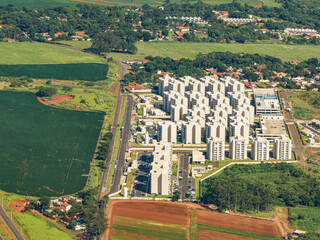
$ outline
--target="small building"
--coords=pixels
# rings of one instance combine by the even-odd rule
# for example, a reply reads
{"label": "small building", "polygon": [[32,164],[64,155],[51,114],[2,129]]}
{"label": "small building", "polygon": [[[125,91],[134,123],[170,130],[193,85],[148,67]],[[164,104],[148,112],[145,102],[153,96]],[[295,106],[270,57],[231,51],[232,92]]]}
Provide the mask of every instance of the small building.
{"label": "small building", "polygon": [[192,158],[191,160],[193,164],[205,164],[205,157],[202,152],[195,150],[193,151],[192,152]]}

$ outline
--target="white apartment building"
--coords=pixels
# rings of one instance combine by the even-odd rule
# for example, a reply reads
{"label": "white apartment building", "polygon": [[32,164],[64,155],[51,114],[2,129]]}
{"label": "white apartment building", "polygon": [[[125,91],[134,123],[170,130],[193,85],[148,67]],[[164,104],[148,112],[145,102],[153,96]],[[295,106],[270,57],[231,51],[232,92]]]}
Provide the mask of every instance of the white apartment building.
{"label": "white apartment building", "polygon": [[234,160],[242,160],[247,159],[247,149],[248,139],[243,138],[239,137],[231,137],[229,143],[229,157]]}
{"label": "white apartment building", "polygon": [[273,147],[273,157],[278,160],[287,160],[291,159],[292,155],[292,140],[290,139],[286,136],[283,136],[279,139],[275,139]]}
{"label": "white apartment building", "polygon": [[224,121],[218,120],[219,121],[207,122],[206,125],[206,138],[220,138],[225,139],[226,137],[226,125]]}
{"label": "white apartment building", "polygon": [[230,122],[229,136],[231,137],[235,137],[237,136],[243,138],[247,140],[249,139],[249,126],[248,122],[238,121],[233,121],[235,122]]}
{"label": "white apartment building", "polygon": [[258,161],[262,161],[269,160],[269,152],[270,154],[269,147],[269,141],[265,139],[261,138],[256,138],[252,140],[251,149],[251,155],[252,159]]}
{"label": "white apartment building", "polygon": [[280,105],[278,100],[274,89],[259,89],[253,88],[255,104],[256,111],[256,115],[267,114],[276,114],[280,113]]}
{"label": "white apartment building", "polygon": [[195,122],[186,122],[188,123],[183,123],[182,128],[183,142],[186,144],[201,144],[201,125]]}
{"label": "white apartment building", "polygon": [[169,83],[171,80],[175,80],[173,78],[167,75],[166,75],[163,77],[159,78],[158,94],[161,96],[163,96],[163,93],[169,90]]}
{"label": "white apartment building", "polygon": [[202,152],[195,150],[192,151],[192,155],[191,162],[194,164],[205,164],[205,157]]}
{"label": "white apartment building", "polygon": [[207,141],[207,159],[211,161],[220,161],[225,159],[225,139],[223,138],[209,138]]}
{"label": "white apartment building", "polygon": [[170,115],[170,120],[173,122],[177,122],[183,120],[185,120],[185,118],[188,114],[188,108],[186,106],[182,105],[173,105],[171,106]]}
{"label": "white apartment building", "polygon": [[162,142],[155,144],[155,148],[153,154],[152,170],[150,171],[151,179],[151,186],[150,190],[151,194],[154,194],[169,195],[171,191],[171,177],[172,171],[171,173],[172,161],[172,145],[169,143],[165,142]]}
{"label": "white apartment building", "polygon": [[175,123],[173,122],[168,121],[164,122],[159,122],[158,125],[158,142],[163,142],[176,143],[177,141],[177,127]]}

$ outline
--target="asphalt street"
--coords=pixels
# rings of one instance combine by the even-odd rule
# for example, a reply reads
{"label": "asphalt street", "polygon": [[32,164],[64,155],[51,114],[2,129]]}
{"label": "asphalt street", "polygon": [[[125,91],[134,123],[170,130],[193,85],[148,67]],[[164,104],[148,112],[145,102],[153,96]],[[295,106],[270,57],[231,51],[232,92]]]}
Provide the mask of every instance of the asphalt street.
{"label": "asphalt street", "polygon": [[179,190],[181,194],[181,199],[185,198],[185,194],[188,193],[192,194],[191,193],[195,190],[195,181],[193,178],[189,177],[189,165],[190,161],[189,154],[183,154],[180,159],[179,178]]}
{"label": "asphalt street", "polygon": [[0,215],[1,217],[9,228],[17,240],[24,240],[23,236],[21,234],[13,223],[9,217],[0,205]]}
{"label": "asphalt street", "polygon": [[125,113],[124,120],[124,125],[122,131],[122,139],[120,139],[120,146],[117,155],[117,163],[115,167],[112,184],[110,190],[109,194],[115,193],[115,192],[119,191],[121,177],[125,171],[125,158],[129,140],[130,136],[131,122],[131,117],[134,103],[133,99],[129,94],[128,97]]}

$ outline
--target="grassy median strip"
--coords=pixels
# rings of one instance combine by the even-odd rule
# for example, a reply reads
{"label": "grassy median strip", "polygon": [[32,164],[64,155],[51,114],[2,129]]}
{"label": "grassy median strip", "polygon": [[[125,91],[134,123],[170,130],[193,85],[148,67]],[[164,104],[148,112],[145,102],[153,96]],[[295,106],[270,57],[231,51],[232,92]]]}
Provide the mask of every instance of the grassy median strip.
{"label": "grassy median strip", "polygon": [[204,229],[209,230],[220,232],[237,235],[241,236],[254,238],[263,240],[267,240],[282,239],[279,237],[270,236],[256,233],[247,232],[239,230],[234,229],[230,229],[216,226],[212,226],[206,225],[198,224],[198,228],[200,229]]}

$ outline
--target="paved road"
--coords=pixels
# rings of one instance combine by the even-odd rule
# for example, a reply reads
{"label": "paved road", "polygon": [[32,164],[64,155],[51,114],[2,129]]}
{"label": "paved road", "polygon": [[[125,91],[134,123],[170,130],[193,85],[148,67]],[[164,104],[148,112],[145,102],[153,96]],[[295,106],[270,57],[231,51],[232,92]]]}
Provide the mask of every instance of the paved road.
{"label": "paved road", "polygon": [[0,205],[0,215],[1,217],[9,228],[14,235],[17,240],[24,240],[23,236],[21,234],[13,223],[9,217]]}
{"label": "paved road", "polygon": [[122,138],[120,144],[120,145],[117,156],[117,162],[115,172],[114,170],[113,181],[110,190],[109,194],[115,193],[115,192],[119,191],[121,177],[123,174],[125,170],[125,160],[126,152],[128,148],[128,144],[130,136],[131,122],[131,117],[134,103],[133,99],[129,94],[128,97],[125,114],[124,119],[124,125],[122,131]]}
{"label": "paved road", "polygon": [[1,235],[0,236],[0,240],[4,240]]}
{"label": "paved road", "polygon": [[[121,80],[118,92],[116,109],[115,112],[113,124],[112,129],[112,133],[113,137],[109,147],[109,152],[106,161],[106,168],[103,172],[100,184],[100,187],[98,196],[98,200],[100,200],[101,194],[103,192],[105,192],[107,185],[106,187],[111,162],[116,138],[116,134],[118,126],[121,109],[122,101],[122,88],[123,86]],[[130,68],[129,66],[122,63],[116,63],[121,67],[121,71],[119,77],[120,80],[123,79],[123,76],[128,73]]]}

